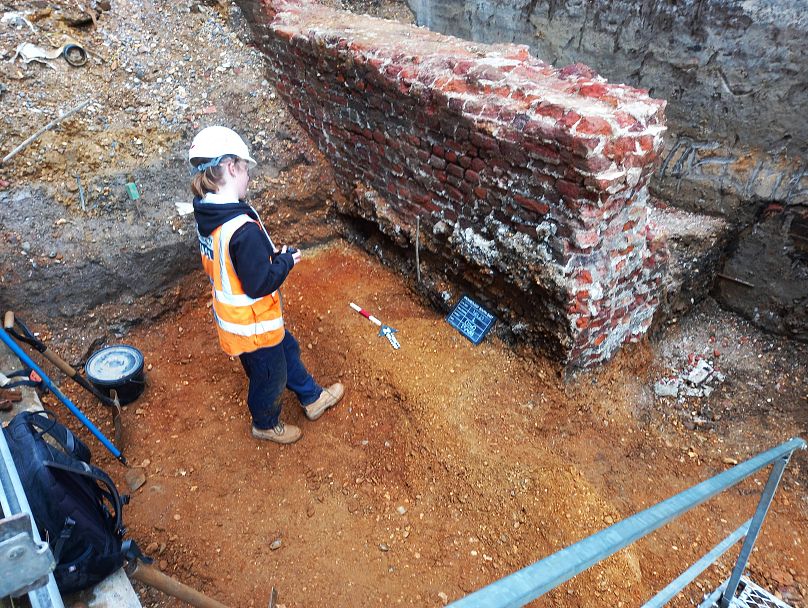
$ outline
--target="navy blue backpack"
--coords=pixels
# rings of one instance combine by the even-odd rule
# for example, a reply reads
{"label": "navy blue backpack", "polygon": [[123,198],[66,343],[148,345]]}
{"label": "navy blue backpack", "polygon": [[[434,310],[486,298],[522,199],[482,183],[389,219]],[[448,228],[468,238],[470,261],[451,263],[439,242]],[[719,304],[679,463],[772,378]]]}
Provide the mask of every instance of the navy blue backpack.
{"label": "navy blue backpack", "polygon": [[102,470],[90,464],[91,454],[87,446],[49,413],[22,412],[14,418],[4,432],[41,537],[49,543],[57,565],[53,574],[61,593],[69,593],[90,587],[121,567],[125,560],[143,556],[133,541],[123,541],[122,508],[128,501],[128,496],[119,494],[111,478]]}

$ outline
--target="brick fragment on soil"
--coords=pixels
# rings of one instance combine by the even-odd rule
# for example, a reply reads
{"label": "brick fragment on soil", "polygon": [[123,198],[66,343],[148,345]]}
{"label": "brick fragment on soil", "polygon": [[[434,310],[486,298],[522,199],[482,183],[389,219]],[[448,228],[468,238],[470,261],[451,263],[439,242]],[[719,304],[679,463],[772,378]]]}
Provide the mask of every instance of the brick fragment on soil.
{"label": "brick fragment on soil", "polygon": [[517,334],[542,346],[547,353],[574,367],[586,367],[606,361],[623,343],[641,338],[651,324],[667,259],[666,245],[649,221],[647,183],[655,168],[665,132],[664,101],[652,99],[643,91],[609,83],[586,66],[576,64],[560,70],[530,55],[526,46],[471,43],[411,26],[347,13],[304,1],[265,3],[241,0],[258,43],[268,58],[275,86],[290,109],[334,165],[337,181],[350,200],[340,210],[372,222],[401,249],[413,247],[417,216],[421,218],[421,247],[429,251],[433,271],[489,303]]}

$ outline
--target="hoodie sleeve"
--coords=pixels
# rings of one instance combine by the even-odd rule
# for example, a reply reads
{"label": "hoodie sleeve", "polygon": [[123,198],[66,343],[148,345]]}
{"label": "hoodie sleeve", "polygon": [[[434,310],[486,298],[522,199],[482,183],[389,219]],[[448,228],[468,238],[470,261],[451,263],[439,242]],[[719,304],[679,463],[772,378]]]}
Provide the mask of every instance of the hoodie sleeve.
{"label": "hoodie sleeve", "polygon": [[279,288],[287,276],[294,264],[293,256],[287,253],[281,254],[275,254],[261,228],[253,222],[249,222],[238,229],[231,238],[229,248],[235,271],[246,294],[252,298],[259,298],[270,294]]}

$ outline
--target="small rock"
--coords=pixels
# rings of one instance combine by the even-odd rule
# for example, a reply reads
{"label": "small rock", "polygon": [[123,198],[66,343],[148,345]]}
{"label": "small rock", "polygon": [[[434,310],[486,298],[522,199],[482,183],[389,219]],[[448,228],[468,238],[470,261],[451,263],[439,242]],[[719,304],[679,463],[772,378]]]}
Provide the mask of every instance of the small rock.
{"label": "small rock", "polygon": [[163,571],[167,568],[168,564],[167,560],[164,559],[160,559],[157,565],[158,565],[159,570]]}
{"label": "small rock", "polygon": [[786,586],[791,586],[794,582],[793,576],[787,572],[778,568],[773,568],[770,575],[775,581],[781,585]]}
{"label": "small rock", "polygon": [[444,591],[443,593],[442,591],[437,594],[442,603],[445,605],[448,603],[448,596]]}
{"label": "small rock", "polygon": [[390,550],[390,547],[385,543],[381,543],[379,544],[379,548],[382,552],[386,552]]}
{"label": "small rock", "polygon": [[688,374],[685,380],[695,387],[701,384],[714,372],[712,366],[704,359],[698,359],[695,366]]}
{"label": "small rock", "polygon": [[282,544],[282,540],[280,538],[276,538],[270,545],[270,549],[274,551],[280,548]]}
{"label": "small rock", "polygon": [[396,509],[399,515],[403,515],[406,514],[407,510],[403,505],[399,505]]}
{"label": "small rock", "polygon": [[659,397],[677,397],[679,389],[680,381],[679,379],[673,379],[663,378],[655,383],[654,388],[655,394]]}
{"label": "small rock", "polygon": [[181,518],[180,514],[175,514],[173,517],[173,518],[175,521],[179,521]]}
{"label": "small rock", "polygon": [[144,551],[146,555],[150,555],[155,553],[157,552],[159,548],[159,544],[156,542],[152,542],[146,547]]}
{"label": "small rock", "polygon": [[134,492],[144,485],[146,481],[145,469],[139,467],[127,469],[124,476],[125,480],[130,492]]}
{"label": "small rock", "polygon": [[730,465],[737,465],[738,461],[736,459],[728,457],[724,457],[723,459],[722,457],[722,463]]}

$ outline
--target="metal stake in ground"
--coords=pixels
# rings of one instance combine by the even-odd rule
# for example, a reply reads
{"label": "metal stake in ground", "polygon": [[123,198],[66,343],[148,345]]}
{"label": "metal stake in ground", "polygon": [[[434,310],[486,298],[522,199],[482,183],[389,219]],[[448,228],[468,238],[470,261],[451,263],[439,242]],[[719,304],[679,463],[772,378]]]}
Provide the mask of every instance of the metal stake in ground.
{"label": "metal stake in ground", "polygon": [[380,327],[379,336],[383,336],[386,337],[394,349],[399,349],[401,346],[394,334],[397,330],[387,325],[382,324],[380,320],[351,301],[350,307],[375,324]]}

